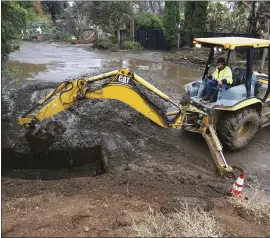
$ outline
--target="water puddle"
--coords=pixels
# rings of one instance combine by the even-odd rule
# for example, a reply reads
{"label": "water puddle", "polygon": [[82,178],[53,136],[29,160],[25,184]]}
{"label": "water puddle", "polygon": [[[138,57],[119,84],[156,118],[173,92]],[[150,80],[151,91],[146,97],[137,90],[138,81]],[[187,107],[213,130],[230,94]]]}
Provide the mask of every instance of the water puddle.
{"label": "water puddle", "polygon": [[202,75],[202,73],[196,69],[192,69],[182,65],[178,65],[164,60],[164,52],[150,52],[146,51],[136,52],[119,52],[97,51],[89,51],[88,49],[75,46],[39,43],[24,42],[21,46],[20,50],[10,54],[11,63],[21,71],[22,77],[26,79],[52,81],[62,81],[82,76],[83,75],[97,75],[102,72],[106,72],[118,69],[122,67],[128,67],[134,72],[140,75],[140,73],[156,73],[157,77],[164,77],[164,81],[170,80],[169,81],[180,86],[196,79]]}
{"label": "water puddle", "polygon": [[30,80],[33,79],[38,76],[39,73],[44,71],[48,71],[51,66],[52,65],[43,64],[39,64],[25,63],[17,61],[10,61],[9,64],[10,68],[11,67],[17,72],[20,77],[20,79],[26,80]]}

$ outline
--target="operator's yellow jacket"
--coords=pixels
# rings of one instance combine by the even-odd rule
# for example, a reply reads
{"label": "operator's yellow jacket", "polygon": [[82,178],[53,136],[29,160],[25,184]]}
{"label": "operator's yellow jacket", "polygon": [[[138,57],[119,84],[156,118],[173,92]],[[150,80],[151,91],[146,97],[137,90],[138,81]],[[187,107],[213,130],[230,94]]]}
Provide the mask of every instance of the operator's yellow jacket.
{"label": "operator's yellow jacket", "polygon": [[224,68],[224,69],[219,71],[219,70],[217,67],[216,69],[212,76],[213,78],[214,79],[218,81],[222,81],[222,83],[232,84],[233,82],[232,76],[232,72],[230,68],[227,66],[225,67]]}

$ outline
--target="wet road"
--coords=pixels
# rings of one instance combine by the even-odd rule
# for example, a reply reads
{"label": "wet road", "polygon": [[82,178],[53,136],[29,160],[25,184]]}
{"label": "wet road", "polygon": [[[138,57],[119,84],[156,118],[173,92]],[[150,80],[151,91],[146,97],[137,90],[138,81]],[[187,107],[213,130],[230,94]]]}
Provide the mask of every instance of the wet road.
{"label": "wet road", "polygon": [[[169,87],[180,87],[184,84],[199,78],[202,72],[187,67],[183,65],[174,64],[163,60],[164,52],[151,52],[147,51],[141,52],[113,52],[91,51],[87,50],[84,46],[70,46],[58,44],[36,43],[24,42],[20,50],[11,54],[11,63],[20,70],[23,79],[49,81],[55,81],[60,82],[67,79],[77,77],[86,74],[95,75],[100,73],[100,71],[105,72],[123,67],[128,67],[135,72],[140,75],[140,72],[151,73],[151,77],[159,77]],[[233,153],[224,152],[229,164],[240,165],[244,166],[246,170],[251,171],[255,170],[264,173],[269,173],[270,169],[270,142],[269,140],[270,130],[268,126],[267,128],[261,129],[257,135],[247,147],[241,151]],[[178,131],[171,134],[179,139],[179,143],[182,143],[187,148],[200,155],[211,156],[206,144],[201,136],[196,134]]]}
{"label": "wet road", "polygon": [[162,73],[167,80],[180,85],[191,81],[200,76],[202,73],[195,70],[191,70],[184,66],[180,66],[169,62],[164,62],[163,58],[164,54],[163,52],[137,52],[133,53],[127,52],[109,52],[89,50],[88,51],[87,46],[70,46],[58,44],[37,43],[25,42],[21,45],[20,51],[14,52],[10,55],[11,64],[17,67],[22,73],[22,78],[32,80],[61,81],[71,78],[78,77],[84,74],[98,74],[102,71],[114,70],[123,67],[127,67],[136,72],[157,72],[158,74]]}

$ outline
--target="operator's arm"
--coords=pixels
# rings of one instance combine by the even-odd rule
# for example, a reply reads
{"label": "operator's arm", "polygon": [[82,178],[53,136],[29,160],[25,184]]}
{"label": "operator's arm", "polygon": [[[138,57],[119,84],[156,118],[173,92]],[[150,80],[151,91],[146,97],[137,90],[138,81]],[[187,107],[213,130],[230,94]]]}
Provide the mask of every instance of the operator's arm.
{"label": "operator's arm", "polygon": [[214,72],[210,75],[208,75],[208,79],[213,80],[217,80],[218,76],[218,69],[216,68]]}
{"label": "operator's arm", "polygon": [[233,82],[232,73],[231,69],[227,66],[226,67],[222,81],[223,84],[232,84]]}

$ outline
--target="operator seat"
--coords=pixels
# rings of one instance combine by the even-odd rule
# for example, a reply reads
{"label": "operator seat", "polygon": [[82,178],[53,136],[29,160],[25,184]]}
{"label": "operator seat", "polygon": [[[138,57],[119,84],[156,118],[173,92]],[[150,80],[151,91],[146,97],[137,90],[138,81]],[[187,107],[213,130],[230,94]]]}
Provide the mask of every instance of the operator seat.
{"label": "operator seat", "polygon": [[238,68],[236,68],[232,70],[233,80],[233,85],[232,83],[231,87],[237,86],[243,84],[245,84],[246,74],[246,69]]}

